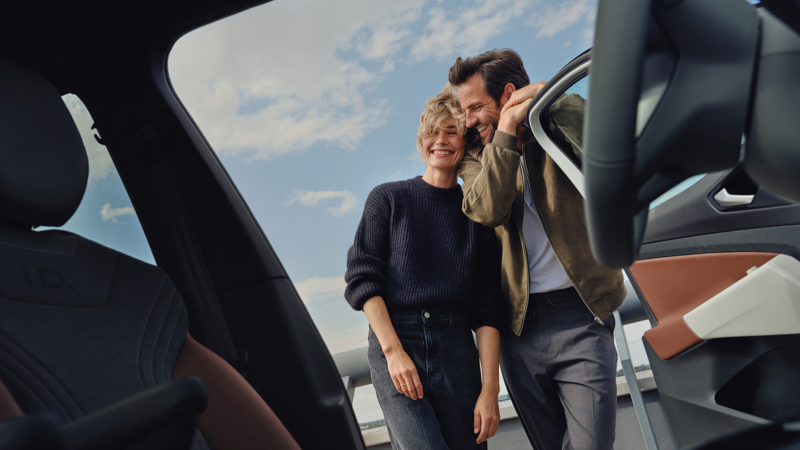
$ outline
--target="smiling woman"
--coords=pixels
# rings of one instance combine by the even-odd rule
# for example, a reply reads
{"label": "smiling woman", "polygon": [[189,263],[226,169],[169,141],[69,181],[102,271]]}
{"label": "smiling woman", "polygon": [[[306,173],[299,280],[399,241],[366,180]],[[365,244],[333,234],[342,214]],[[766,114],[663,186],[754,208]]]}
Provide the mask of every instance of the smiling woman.
{"label": "smiling woman", "polygon": [[[390,438],[394,448],[427,448],[441,450],[452,448],[486,448],[485,442],[496,433],[499,422],[499,330],[505,329],[506,307],[500,284],[500,256],[493,230],[469,220],[461,211],[463,195],[457,180],[458,168],[465,150],[463,114],[453,89],[448,85],[436,96],[427,100],[418,129],[418,147],[426,164],[425,175],[408,180],[380,184],[369,194],[354,242],[348,253],[345,298],[355,310],[363,310],[370,323],[368,356],[372,380],[388,425],[393,430]],[[471,330],[477,332],[477,353]]]}
{"label": "smiling woman", "polygon": [[465,116],[453,87],[447,84],[438,96],[428,100],[420,119],[420,124],[417,134],[417,148],[426,166],[426,172],[422,179],[436,187],[449,188],[457,185],[457,170],[467,148],[473,148],[479,144],[473,130],[467,130],[465,123]]}

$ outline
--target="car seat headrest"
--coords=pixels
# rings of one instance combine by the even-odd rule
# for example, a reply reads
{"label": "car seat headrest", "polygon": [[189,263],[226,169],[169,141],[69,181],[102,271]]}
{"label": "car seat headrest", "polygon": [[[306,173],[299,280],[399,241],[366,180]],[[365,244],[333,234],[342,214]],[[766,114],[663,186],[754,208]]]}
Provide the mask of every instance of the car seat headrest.
{"label": "car seat headrest", "polygon": [[88,160],[80,135],[72,118],[57,89],[44,77],[13,62],[0,58],[0,223],[12,225],[37,226],[61,226],[71,217],[81,202],[88,181]]}

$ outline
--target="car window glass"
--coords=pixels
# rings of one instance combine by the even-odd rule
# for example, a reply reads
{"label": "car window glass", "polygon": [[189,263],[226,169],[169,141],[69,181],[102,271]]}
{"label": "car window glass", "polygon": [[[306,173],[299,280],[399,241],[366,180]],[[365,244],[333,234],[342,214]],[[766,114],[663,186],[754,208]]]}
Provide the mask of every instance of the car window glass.
{"label": "car window glass", "polygon": [[671,199],[684,191],[696,183],[707,174],[701,174],[689,178],[680,183],[669,190],[660,196],[650,203],[649,209],[653,209],[659,205]]}
{"label": "car window glass", "polygon": [[589,75],[580,79],[554,100],[546,109],[541,117],[542,126],[548,135],[578,168],[582,168],[583,142],[583,124],[586,99],[588,95]]}
{"label": "car window glass", "polygon": [[107,149],[96,139],[97,132],[92,127],[94,122],[85,105],[76,95],[69,94],[62,97],[80,133],[89,160],[89,178],[83,199],[75,213],[60,229],[71,232],[138,259],[154,265],[155,261],[133,207]]}

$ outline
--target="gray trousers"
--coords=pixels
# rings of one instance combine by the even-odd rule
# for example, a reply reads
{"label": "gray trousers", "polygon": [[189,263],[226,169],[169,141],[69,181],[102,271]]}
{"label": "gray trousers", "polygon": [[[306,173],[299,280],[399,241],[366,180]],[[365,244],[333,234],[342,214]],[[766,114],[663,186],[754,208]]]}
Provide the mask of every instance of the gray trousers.
{"label": "gray trousers", "polygon": [[501,366],[507,387],[531,443],[536,450],[612,450],[615,438],[616,412],[616,375],[617,355],[613,337],[615,323],[612,315],[602,325],[598,324],[573,287],[569,289],[531,295],[521,337],[507,331],[501,338]]}

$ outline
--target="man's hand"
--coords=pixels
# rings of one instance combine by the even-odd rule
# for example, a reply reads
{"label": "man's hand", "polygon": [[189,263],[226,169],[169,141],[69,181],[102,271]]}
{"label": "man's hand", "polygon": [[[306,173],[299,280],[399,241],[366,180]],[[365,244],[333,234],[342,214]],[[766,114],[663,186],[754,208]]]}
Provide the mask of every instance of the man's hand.
{"label": "man's hand", "polygon": [[546,84],[546,82],[540,81],[527,86],[513,92],[508,100],[504,105],[501,111],[498,127],[499,130],[512,135],[519,136],[520,129],[518,127],[522,121],[526,119],[526,114],[528,106],[532,100],[542,89]]}
{"label": "man's hand", "polygon": [[529,99],[533,99],[542,89],[547,83],[543,81],[539,81],[515,91],[511,95],[509,99],[502,108],[501,113],[507,109],[520,104]]}
{"label": "man's hand", "polygon": [[517,127],[522,121],[526,119],[528,106],[533,99],[528,99],[520,103],[509,108],[507,103],[501,113],[499,121],[498,130],[518,137],[517,131]]}

